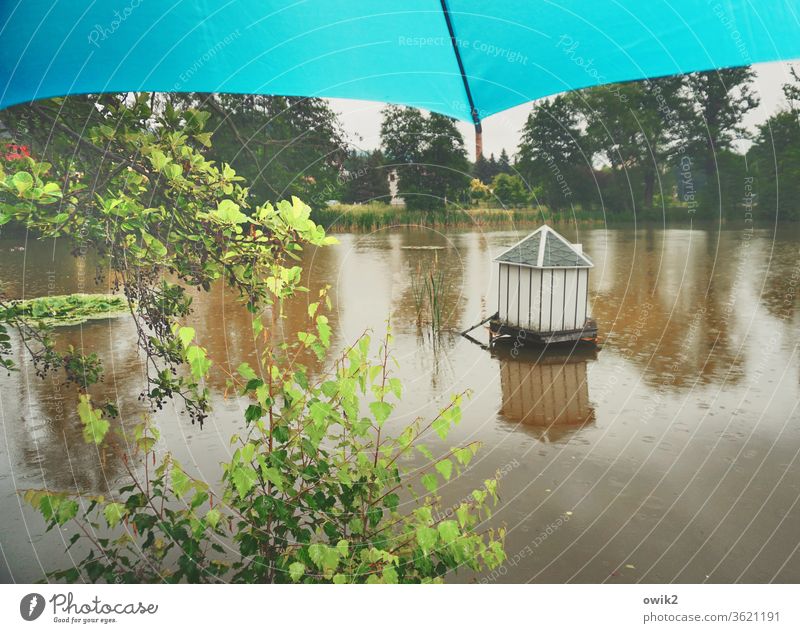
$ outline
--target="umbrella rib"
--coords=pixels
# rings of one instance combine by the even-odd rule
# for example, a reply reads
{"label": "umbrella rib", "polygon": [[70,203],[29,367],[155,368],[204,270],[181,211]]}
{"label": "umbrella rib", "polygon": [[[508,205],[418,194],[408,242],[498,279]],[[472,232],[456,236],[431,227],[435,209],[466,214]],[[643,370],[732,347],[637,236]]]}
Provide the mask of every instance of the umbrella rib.
{"label": "umbrella rib", "polygon": [[464,86],[473,121],[477,134],[481,134],[481,122],[478,110],[475,106],[472,95],[468,79],[465,73],[464,65],[461,57],[454,29],[447,4],[447,0],[441,0],[441,5],[442,9],[449,33],[453,49]]}

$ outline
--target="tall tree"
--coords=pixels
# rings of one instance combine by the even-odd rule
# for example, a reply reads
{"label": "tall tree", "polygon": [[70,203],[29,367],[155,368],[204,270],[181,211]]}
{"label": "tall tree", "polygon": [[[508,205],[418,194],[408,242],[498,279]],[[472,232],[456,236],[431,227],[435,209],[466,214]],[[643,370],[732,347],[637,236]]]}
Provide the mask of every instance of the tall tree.
{"label": "tall tree", "polygon": [[348,203],[363,203],[375,200],[381,200],[387,202],[390,194],[387,168],[385,167],[383,154],[379,149],[371,152],[351,152],[345,162],[345,168],[340,177],[343,189],[341,199]]}
{"label": "tall tree", "polygon": [[428,191],[444,202],[452,202],[462,198],[469,185],[469,164],[464,139],[457,127],[455,119],[431,112],[427,120],[426,132],[427,138],[423,153],[423,158],[426,168],[426,185]]}
{"label": "tall tree", "polygon": [[800,107],[800,76],[792,69],[793,81],[784,85],[783,90],[789,105],[787,109],[776,113],[758,127],[754,142],[747,155],[747,161],[754,176],[758,215],[765,217],[796,220],[800,218]]}
{"label": "tall tree", "polygon": [[426,117],[418,109],[390,106],[384,109],[381,130],[382,146],[388,162],[396,165],[398,177],[398,195],[404,198],[408,208],[430,209],[440,207],[447,201],[458,199],[465,195],[470,182],[469,167],[463,137],[457,127],[454,119],[438,114],[432,114]]}
{"label": "tall tree", "polygon": [[525,184],[519,176],[504,173],[500,173],[494,179],[492,185],[492,192],[495,199],[504,207],[524,205],[528,200],[528,191],[525,186]]}
{"label": "tall tree", "polygon": [[750,66],[692,73],[686,76],[687,95],[692,109],[692,116],[688,130],[690,152],[702,162],[707,183],[713,182],[716,174],[715,153],[731,149],[734,141],[740,138],[747,138],[748,133],[743,124],[744,115],[759,105],[759,98],[753,91],[752,83],[756,75]]}
{"label": "tall tree", "polygon": [[498,163],[494,153],[491,153],[489,158],[487,162],[487,176],[488,178],[487,183],[492,181],[496,175],[500,173]]}
{"label": "tall tree", "polygon": [[489,162],[482,154],[477,159],[473,166],[472,175],[484,184],[489,184],[492,180],[493,177],[491,164]]}
{"label": "tall tree", "polygon": [[579,180],[591,181],[588,173],[591,168],[581,150],[583,135],[579,125],[580,115],[574,95],[560,95],[552,99],[541,101],[535,104],[520,133],[520,142],[517,152],[517,169],[530,187],[539,187],[545,204],[552,209],[566,208],[574,199],[575,190],[585,188],[577,186]]}
{"label": "tall tree", "polygon": [[581,92],[582,101],[581,108],[585,123],[588,149],[611,167],[619,192],[629,190],[629,194],[621,198],[631,212],[639,202],[646,208],[652,208],[658,176],[666,172],[680,145],[687,116],[686,101],[683,89],[684,76],[671,76],[657,79],[591,88]]}
{"label": "tall tree", "polygon": [[252,192],[259,197],[284,198],[293,195],[315,201],[336,198],[339,193],[338,179],[347,151],[345,135],[336,115],[326,100],[256,95],[218,94],[194,94],[188,96],[192,103],[212,113],[209,127],[214,133],[214,144],[209,155],[214,159],[230,161],[233,167],[250,181]]}
{"label": "tall tree", "polygon": [[499,173],[512,174],[510,159],[504,147],[501,151],[500,156],[498,160],[498,169]]}

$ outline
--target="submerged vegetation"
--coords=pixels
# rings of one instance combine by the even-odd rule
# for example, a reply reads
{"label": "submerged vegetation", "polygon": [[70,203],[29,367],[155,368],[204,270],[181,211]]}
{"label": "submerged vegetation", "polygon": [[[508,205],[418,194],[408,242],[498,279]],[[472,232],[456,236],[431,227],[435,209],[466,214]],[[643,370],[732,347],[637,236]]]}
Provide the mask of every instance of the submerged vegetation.
{"label": "submerged vegetation", "polygon": [[[93,387],[102,375],[102,364],[93,350],[58,350],[48,330],[16,313],[12,303],[0,300],[0,362],[14,370],[8,328],[15,328],[39,375],[61,371],[74,376],[79,393],[78,413],[86,442],[120,454],[128,479],[113,496],[95,496],[86,491],[27,490],[23,497],[44,516],[49,529],[71,530],[70,547],[81,540],[87,553],[74,567],[48,574],[57,580],[121,582],[431,582],[464,568],[478,570],[497,567],[504,559],[504,531],[484,527],[497,498],[497,479],[489,479],[456,508],[454,517],[442,510],[439,489],[469,465],[479,447],[475,443],[447,448],[437,456],[423,443],[435,437],[443,443],[460,419],[464,394],[455,395],[433,420],[414,422],[393,438],[385,428],[403,394],[403,385],[391,373],[390,335],[374,350],[368,333],[338,354],[331,353],[327,290],[309,299],[305,331],[278,345],[270,334],[286,316],[285,304],[304,292],[298,256],[307,245],[325,247],[336,243],[310,217],[310,208],[298,199],[254,206],[242,179],[230,165],[209,160],[211,133],[205,130],[208,113],[193,108],[179,109],[142,94],[97,100],[96,111],[102,122],[80,135],[81,111],[72,119],[68,99],[32,104],[35,115],[78,144],[78,151],[110,157],[86,181],[67,164],[60,168],[26,155],[15,156],[0,166],[0,224],[17,224],[42,237],[71,240],[77,252],[92,252],[98,258],[98,278],[113,274],[133,318],[137,343],[145,361],[142,400],[155,410],[171,400],[180,402],[193,420],[202,422],[210,407],[208,379],[221,363],[199,343],[203,334],[184,324],[192,309],[189,290],[209,291],[214,283],[226,283],[252,313],[252,337],[266,342],[255,363],[240,365],[227,383],[245,402],[246,431],[230,438],[235,450],[213,483],[197,479],[162,446],[158,429],[147,416],[123,442],[113,441],[117,403],[100,401]],[[310,352],[331,369],[314,375],[296,360]]]}
{"label": "submerged vegetation", "polygon": [[12,316],[34,323],[50,327],[76,325],[95,319],[104,319],[128,312],[128,304],[124,298],[116,295],[75,293],[68,295],[54,295],[32,299],[9,302],[8,308],[0,309],[0,321],[6,321],[11,320]]}

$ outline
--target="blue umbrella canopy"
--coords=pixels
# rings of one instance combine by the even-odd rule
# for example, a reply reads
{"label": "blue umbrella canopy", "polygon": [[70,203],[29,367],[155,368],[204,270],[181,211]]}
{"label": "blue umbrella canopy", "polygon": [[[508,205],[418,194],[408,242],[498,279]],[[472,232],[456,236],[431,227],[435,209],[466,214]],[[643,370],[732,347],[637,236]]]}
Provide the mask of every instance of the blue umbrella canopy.
{"label": "blue umbrella canopy", "polygon": [[551,94],[612,82],[800,57],[800,7],[795,0],[533,0],[510,2],[467,0],[405,0],[396,3],[367,0],[119,0],[114,3],[94,0],[1,0],[0,13],[0,108],[41,98],[71,94],[138,90],[258,93],[282,95],[365,99],[417,106],[473,122],[519,104]]}

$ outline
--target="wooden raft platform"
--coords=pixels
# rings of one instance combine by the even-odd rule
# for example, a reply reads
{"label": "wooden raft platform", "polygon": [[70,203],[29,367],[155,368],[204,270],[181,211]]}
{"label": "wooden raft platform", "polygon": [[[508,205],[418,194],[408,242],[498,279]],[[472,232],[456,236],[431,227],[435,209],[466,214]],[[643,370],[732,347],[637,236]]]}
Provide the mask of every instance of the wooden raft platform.
{"label": "wooden raft platform", "polygon": [[519,341],[524,345],[542,346],[563,343],[569,343],[578,341],[595,345],[597,341],[597,334],[598,330],[596,321],[590,318],[586,320],[583,328],[575,330],[544,332],[539,332],[510,325],[499,320],[499,314],[495,314],[489,321],[490,337],[490,346],[499,339],[508,338]]}

